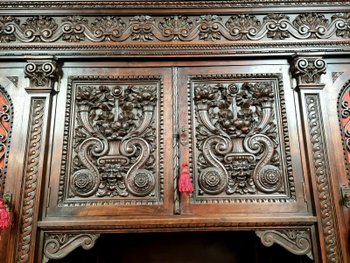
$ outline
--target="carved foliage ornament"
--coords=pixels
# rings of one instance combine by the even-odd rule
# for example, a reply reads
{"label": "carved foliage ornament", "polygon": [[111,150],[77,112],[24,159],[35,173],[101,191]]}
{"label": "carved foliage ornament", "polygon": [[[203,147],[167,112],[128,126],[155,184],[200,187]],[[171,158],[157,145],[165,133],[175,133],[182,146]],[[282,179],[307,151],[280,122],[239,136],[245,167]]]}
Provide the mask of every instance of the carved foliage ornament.
{"label": "carved foliage ornament", "polygon": [[[72,108],[67,110],[67,119],[73,116],[74,122],[71,140],[72,149],[70,170],[66,182],[66,187],[67,199],[74,200],[84,198],[95,199],[108,198],[134,200],[146,197],[147,200],[154,200],[160,196],[156,186],[159,187],[162,176],[162,170],[159,166],[160,157],[159,152],[161,148],[158,123],[160,117],[159,112],[162,102],[159,78],[144,78],[140,77],[110,80],[96,77],[95,84],[90,81],[73,81],[69,88],[73,94],[71,100]],[[66,170],[61,170],[63,176]],[[66,158],[64,152],[63,163]]]}
{"label": "carved foliage ornament", "polygon": [[7,93],[4,87],[0,86],[0,196],[2,196],[4,191],[6,176],[7,160],[9,152],[11,136],[11,128],[13,121],[13,105],[11,99]]}
{"label": "carved foliage ornament", "polygon": [[76,16],[60,17],[42,16],[22,17],[0,16],[0,43],[15,42],[21,43],[40,42],[44,43],[51,42],[96,42],[111,41],[115,42],[138,41],[146,42],[155,41],[167,42],[172,41],[212,41],[227,40],[231,41],[248,40],[252,41],[265,40],[292,40],[349,38],[350,17],[349,13],[331,13],[327,14],[313,13],[303,14],[272,14],[264,15],[242,14],[229,16],[225,15],[175,16],[159,16],[139,15],[132,17],[103,16],[95,17]]}
{"label": "carved foliage ornament", "polygon": [[[273,80],[250,81],[249,76],[243,78],[232,76],[213,76],[203,76],[204,81],[192,80],[190,88],[192,92],[190,99],[193,114],[192,118],[196,144],[195,153],[195,175],[198,179],[198,196],[248,195],[264,195],[268,194],[289,195],[285,167],[285,159],[284,152],[288,153],[288,138],[286,138],[287,147],[285,148],[281,133],[278,128],[279,119],[281,115],[277,101],[284,103],[284,99],[279,97],[279,83]],[[293,186],[291,192],[295,191]]]}

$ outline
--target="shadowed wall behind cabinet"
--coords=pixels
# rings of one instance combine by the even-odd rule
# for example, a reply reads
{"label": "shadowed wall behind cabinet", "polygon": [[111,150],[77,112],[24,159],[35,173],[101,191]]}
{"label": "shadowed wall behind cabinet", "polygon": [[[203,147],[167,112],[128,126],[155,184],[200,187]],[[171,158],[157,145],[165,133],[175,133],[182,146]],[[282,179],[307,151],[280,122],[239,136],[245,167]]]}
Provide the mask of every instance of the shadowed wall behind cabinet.
{"label": "shadowed wall behind cabinet", "polygon": [[81,248],[73,252],[64,259],[56,261],[49,261],[55,263],[74,263],[78,262],[87,263],[215,263],[309,263],[314,262],[305,256],[297,256],[290,253],[276,245],[269,248],[264,247],[253,232],[248,231],[246,232],[199,232],[173,233],[151,233],[107,234],[101,235],[93,249],[85,251]]}

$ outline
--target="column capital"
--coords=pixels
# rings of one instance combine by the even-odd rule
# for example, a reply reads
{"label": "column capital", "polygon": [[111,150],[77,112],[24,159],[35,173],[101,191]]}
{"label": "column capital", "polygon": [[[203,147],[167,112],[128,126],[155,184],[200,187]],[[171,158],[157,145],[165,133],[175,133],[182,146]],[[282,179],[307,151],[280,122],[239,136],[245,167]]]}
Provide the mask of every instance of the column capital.
{"label": "column capital", "polygon": [[296,78],[297,84],[298,89],[306,88],[321,89],[325,86],[320,82],[321,78],[321,75],[326,73],[327,65],[322,56],[303,55],[299,55],[294,57],[292,67],[292,74]]}
{"label": "column capital", "polygon": [[55,83],[59,76],[59,71],[57,65],[57,61],[55,57],[49,56],[34,56],[32,57],[26,57],[27,63],[24,69],[25,77],[29,78],[30,82],[30,86],[26,88],[27,92],[33,92],[52,93],[56,92],[55,87]]}

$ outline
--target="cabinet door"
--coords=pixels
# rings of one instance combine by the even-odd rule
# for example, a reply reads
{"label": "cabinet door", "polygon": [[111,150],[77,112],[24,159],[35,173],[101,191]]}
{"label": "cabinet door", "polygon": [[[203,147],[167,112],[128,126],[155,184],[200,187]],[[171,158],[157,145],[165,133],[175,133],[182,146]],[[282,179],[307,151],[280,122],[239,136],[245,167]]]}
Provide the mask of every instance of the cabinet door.
{"label": "cabinet door", "polygon": [[215,67],[202,67],[182,68],[179,72],[179,97],[184,99],[180,100],[180,125],[189,131],[188,143],[181,146],[182,162],[189,162],[190,169],[194,186],[194,191],[189,201],[181,203],[184,214],[222,214],[233,213],[245,215],[246,213],[272,216],[271,213],[282,214],[286,216],[305,215],[309,213],[307,205],[309,198],[302,163],[301,153],[304,149],[300,142],[300,128],[297,124],[297,115],[294,94],[288,72],[289,68],[288,64],[281,61],[276,61],[269,64],[264,64],[257,62],[238,62],[237,66]]}
{"label": "cabinet door", "polygon": [[130,215],[165,214],[172,212],[172,168],[172,133],[165,133],[165,128],[172,127],[171,74],[170,69],[154,68],[150,70],[142,68],[124,68],[98,64],[94,65],[66,64],[63,68],[63,75],[52,117],[54,123],[52,163],[48,192],[50,196],[48,201],[47,217],[67,216]]}

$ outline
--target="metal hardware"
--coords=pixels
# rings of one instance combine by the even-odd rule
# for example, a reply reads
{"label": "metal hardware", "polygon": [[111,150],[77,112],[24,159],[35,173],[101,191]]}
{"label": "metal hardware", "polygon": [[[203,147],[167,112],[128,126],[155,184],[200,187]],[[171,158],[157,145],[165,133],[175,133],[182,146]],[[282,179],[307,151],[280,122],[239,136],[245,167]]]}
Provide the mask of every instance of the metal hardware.
{"label": "metal hardware", "polygon": [[187,145],[188,141],[188,129],[185,127],[181,127],[180,132],[180,144],[184,146]]}
{"label": "metal hardware", "polygon": [[4,204],[6,208],[9,212],[12,210],[12,201],[13,197],[12,193],[6,192],[6,194],[5,192],[3,196],[4,202]]}
{"label": "metal hardware", "polygon": [[341,186],[341,192],[343,205],[348,208],[350,208],[350,186],[346,185],[342,185],[344,186]]}

